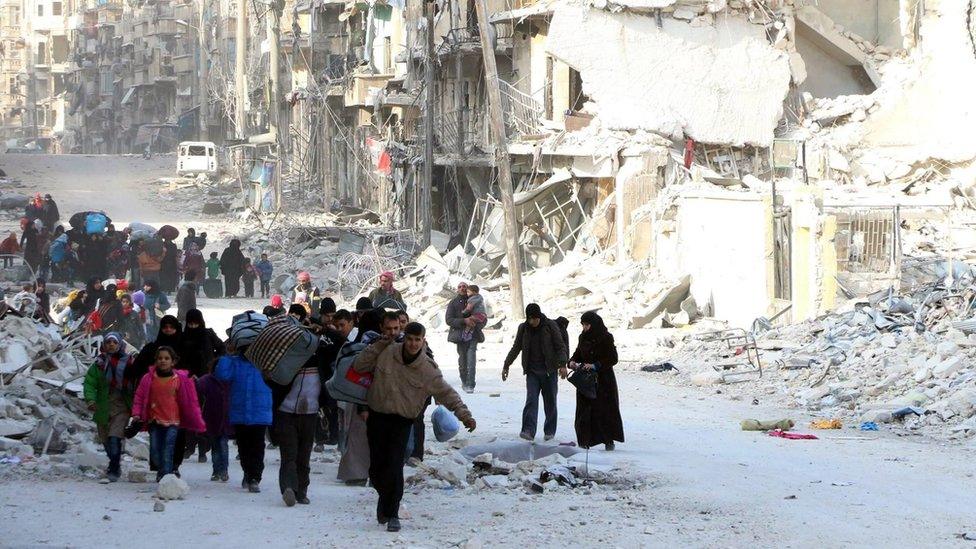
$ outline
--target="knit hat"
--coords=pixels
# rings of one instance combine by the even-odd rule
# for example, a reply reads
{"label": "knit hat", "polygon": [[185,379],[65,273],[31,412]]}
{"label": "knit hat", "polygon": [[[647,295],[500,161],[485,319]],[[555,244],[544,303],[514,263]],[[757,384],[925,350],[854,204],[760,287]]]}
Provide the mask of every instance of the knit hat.
{"label": "knit hat", "polygon": [[331,314],[336,313],[337,309],[335,301],[330,297],[326,297],[321,300],[320,304],[319,315],[327,314]]}
{"label": "knit hat", "polygon": [[526,319],[538,318],[542,318],[542,314],[541,307],[535,303],[531,303],[526,306],[525,311],[525,315]]}
{"label": "knit hat", "polygon": [[133,303],[139,306],[139,307],[143,307],[145,303],[145,295],[144,291],[140,290],[131,294],[132,299]]}
{"label": "knit hat", "polygon": [[278,308],[283,308],[283,300],[281,295],[276,294],[271,297],[270,302],[271,306]]}
{"label": "knit hat", "polygon": [[103,344],[108,341],[113,340],[121,346],[123,339],[121,335],[117,332],[110,332],[103,337]]}
{"label": "knit hat", "polygon": [[227,332],[231,341],[237,348],[245,347],[253,343],[257,338],[262,329],[268,324],[268,317],[253,311],[247,311],[233,317],[231,327]]}

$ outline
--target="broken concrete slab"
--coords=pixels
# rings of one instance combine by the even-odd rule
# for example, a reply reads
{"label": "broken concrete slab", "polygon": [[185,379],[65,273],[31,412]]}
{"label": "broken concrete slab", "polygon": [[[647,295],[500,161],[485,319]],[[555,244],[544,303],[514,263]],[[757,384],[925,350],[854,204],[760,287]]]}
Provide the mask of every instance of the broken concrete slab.
{"label": "broken concrete slab", "polygon": [[661,30],[653,17],[624,12],[612,13],[573,6],[558,6],[549,27],[547,50],[553,55],[579,72],[583,81],[583,91],[597,104],[600,122],[609,129],[644,130],[711,143],[768,145],[782,113],[782,104],[788,91],[791,77],[788,54],[772,47],[767,40],[765,27],[748,21],[746,17],[727,13],[717,14],[715,26],[695,27],[674,18],[663,18]]}

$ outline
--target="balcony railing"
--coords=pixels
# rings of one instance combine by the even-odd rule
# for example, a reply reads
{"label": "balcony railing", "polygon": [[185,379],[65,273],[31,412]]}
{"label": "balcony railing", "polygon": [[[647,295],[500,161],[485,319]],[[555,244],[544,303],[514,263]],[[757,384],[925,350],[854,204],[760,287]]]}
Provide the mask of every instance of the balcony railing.
{"label": "balcony railing", "polygon": [[503,80],[499,80],[502,102],[505,114],[507,132],[511,137],[539,133],[540,125],[540,120],[544,115],[544,107],[530,95],[523,92]]}

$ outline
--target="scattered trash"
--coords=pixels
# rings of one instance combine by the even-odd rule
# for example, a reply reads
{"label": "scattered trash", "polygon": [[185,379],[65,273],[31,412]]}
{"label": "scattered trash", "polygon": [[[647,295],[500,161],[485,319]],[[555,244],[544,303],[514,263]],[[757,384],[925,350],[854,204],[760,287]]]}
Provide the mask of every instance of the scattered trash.
{"label": "scattered trash", "polygon": [[811,427],[818,429],[824,430],[835,429],[842,429],[842,424],[841,420],[837,419],[819,419],[811,422]]}
{"label": "scattered trash", "polygon": [[878,431],[879,429],[878,425],[874,422],[871,421],[861,422],[859,429],[862,431]]}
{"label": "scattered trash", "polygon": [[774,437],[792,440],[818,440],[817,436],[810,434],[806,434],[787,432],[780,429],[776,429],[768,432],[767,435]]}
{"label": "scattered trash", "polygon": [[794,495],[790,495],[783,498],[786,500],[796,500],[798,496]]}
{"label": "scattered trash", "polygon": [[678,369],[674,365],[669,362],[664,362],[659,364],[652,364],[641,367],[641,371],[654,373],[659,372],[673,371],[678,372]]}

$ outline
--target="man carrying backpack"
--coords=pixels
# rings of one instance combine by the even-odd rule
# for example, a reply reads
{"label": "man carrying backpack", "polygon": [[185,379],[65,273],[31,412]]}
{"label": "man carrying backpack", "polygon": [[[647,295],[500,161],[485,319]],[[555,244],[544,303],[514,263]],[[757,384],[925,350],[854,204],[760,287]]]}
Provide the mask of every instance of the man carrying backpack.
{"label": "man carrying backpack", "polygon": [[526,377],[526,401],[523,411],[520,438],[533,441],[537,430],[539,395],[541,391],[544,404],[545,419],[543,431],[545,441],[554,438],[557,426],[557,395],[559,370],[565,366],[568,360],[568,334],[564,335],[558,324],[544,315],[537,303],[529,303],[525,310],[526,321],[519,325],[514,343],[505,360],[502,372],[502,379],[507,380],[510,366],[521,353],[523,373]]}

